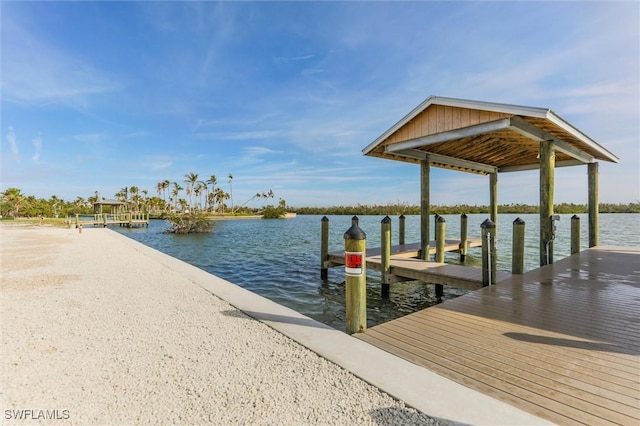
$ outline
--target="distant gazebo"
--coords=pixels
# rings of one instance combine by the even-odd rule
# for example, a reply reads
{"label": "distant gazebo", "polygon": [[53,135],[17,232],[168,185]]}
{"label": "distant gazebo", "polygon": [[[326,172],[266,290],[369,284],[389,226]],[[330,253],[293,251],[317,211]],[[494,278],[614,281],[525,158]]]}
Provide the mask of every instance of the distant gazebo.
{"label": "distant gazebo", "polygon": [[[128,211],[128,203],[117,200],[109,199],[103,199],[93,204],[94,210],[94,214],[101,214],[106,213],[115,214],[124,213]],[[104,208],[107,207],[107,209]]]}
{"label": "distant gazebo", "polygon": [[618,163],[617,157],[549,109],[431,96],[362,150],[365,155],[418,164],[421,169],[421,241],[422,255],[425,260],[429,252],[430,166],[490,176],[490,220],[497,222],[498,201],[497,192],[498,174],[528,170],[539,169],[540,201],[540,266],[553,262],[554,173],[556,167],[587,165],[588,183],[589,247],[598,246],[598,160]]}

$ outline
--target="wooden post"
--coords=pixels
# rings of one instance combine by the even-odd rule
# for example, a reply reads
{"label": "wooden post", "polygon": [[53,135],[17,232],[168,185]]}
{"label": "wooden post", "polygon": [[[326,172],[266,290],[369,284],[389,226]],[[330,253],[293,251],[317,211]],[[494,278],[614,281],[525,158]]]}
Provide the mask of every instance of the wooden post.
{"label": "wooden post", "polygon": [[460,257],[460,263],[464,263],[466,258],[468,247],[468,239],[467,235],[468,227],[468,216],[465,214],[461,214],[460,235],[460,243],[459,247]]}
{"label": "wooden post", "polygon": [[404,245],[405,243],[405,221],[406,219],[404,215],[400,215],[399,220],[399,245]]}
{"label": "wooden post", "polygon": [[344,234],[345,244],[345,282],[346,286],[345,290],[346,308],[346,332],[349,334],[365,332],[366,328],[366,234],[361,230],[357,224],[352,224],[351,228]]}
{"label": "wooden post", "polygon": [[[434,216],[434,241],[437,241],[438,237],[438,220],[440,216],[438,213],[435,213]],[[434,260],[435,258],[435,253],[434,255]]]}
{"label": "wooden post", "polygon": [[[436,232],[436,250],[435,261],[440,263],[444,263],[445,259],[445,249],[446,227],[446,221],[443,217],[438,215],[437,217]],[[442,297],[443,293],[443,284],[435,284],[435,292],[437,297]]]}
{"label": "wooden post", "polygon": [[382,285],[382,297],[388,297],[391,278],[390,271],[391,236],[391,219],[387,215],[381,222],[381,263]]}
{"label": "wooden post", "polygon": [[421,193],[421,252],[420,256],[422,260],[427,260],[429,256],[429,251],[430,237],[429,232],[430,200],[430,167],[429,158],[427,155],[427,158],[421,161],[420,175],[421,185],[420,183]]}
{"label": "wooden post", "polygon": [[599,245],[599,212],[598,175],[599,163],[588,163],[588,209],[589,231],[589,247],[593,247]]}
{"label": "wooden post", "polygon": [[497,235],[498,211],[498,176],[497,172],[489,173],[490,179],[490,218],[496,227],[494,234]]}
{"label": "wooden post", "polygon": [[571,253],[572,255],[580,252],[580,218],[574,214],[571,219]]}
{"label": "wooden post", "polygon": [[555,158],[554,145],[552,141],[541,141],[540,144],[540,254],[540,267],[553,262],[553,228],[554,224],[552,218],[554,210],[554,190],[555,168]]}
{"label": "wooden post", "polygon": [[328,267],[327,263],[329,242],[329,220],[325,215],[321,220],[321,246],[320,250],[321,264],[321,279],[325,281],[328,279]]}
{"label": "wooden post", "polygon": [[486,219],[481,225],[482,233],[482,280],[483,286],[487,286],[495,284],[496,267],[495,234],[495,224],[490,219]]}
{"label": "wooden post", "polygon": [[525,222],[518,217],[513,223],[512,262],[512,274],[518,274],[520,275],[524,273],[524,260],[525,238]]}

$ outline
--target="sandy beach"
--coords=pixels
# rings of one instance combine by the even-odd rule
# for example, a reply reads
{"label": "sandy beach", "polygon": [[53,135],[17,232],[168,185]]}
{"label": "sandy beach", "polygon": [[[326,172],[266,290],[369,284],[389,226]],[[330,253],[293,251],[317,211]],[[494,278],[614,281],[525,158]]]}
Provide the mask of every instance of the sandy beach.
{"label": "sandy beach", "polygon": [[350,373],[220,299],[177,272],[123,241],[123,237],[108,229],[88,228],[83,230],[2,225],[0,229],[1,247],[1,320],[2,340],[0,404],[3,424],[276,424],[436,424],[434,420],[394,399]]}

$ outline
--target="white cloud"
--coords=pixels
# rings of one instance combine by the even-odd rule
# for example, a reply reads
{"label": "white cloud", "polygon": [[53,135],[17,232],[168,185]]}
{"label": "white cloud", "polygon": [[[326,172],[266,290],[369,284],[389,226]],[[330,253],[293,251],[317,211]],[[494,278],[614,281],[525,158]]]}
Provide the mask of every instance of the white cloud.
{"label": "white cloud", "polygon": [[19,151],[17,143],[17,140],[14,128],[10,125],[8,129],[9,131],[6,137],[7,142],[8,142],[11,153],[14,159],[19,162]]}
{"label": "white cloud", "polygon": [[39,106],[54,103],[58,103],[78,108],[87,107],[92,96],[119,90],[120,86],[91,65],[28,33],[25,29],[9,19],[3,19],[3,68],[2,85],[3,99],[12,102]]}
{"label": "white cloud", "polygon": [[33,162],[38,162],[40,158],[42,149],[42,143],[43,143],[41,134],[39,135],[31,141],[35,151],[32,157]]}

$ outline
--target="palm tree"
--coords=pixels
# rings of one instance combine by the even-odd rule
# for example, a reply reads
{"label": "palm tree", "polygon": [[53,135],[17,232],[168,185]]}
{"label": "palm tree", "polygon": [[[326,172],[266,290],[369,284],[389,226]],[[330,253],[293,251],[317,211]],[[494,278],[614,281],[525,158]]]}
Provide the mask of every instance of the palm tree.
{"label": "palm tree", "polygon": [[[211,190],[208,194],[215,194],[215,190],[215,186],[217,182],[217,179],[215,175],[211,175],[209,179],[205,182],[211,184]],[[215,208],[214,203],[212,204],[209,199],[209,195],[207,198],[209,202],[209,207],[212,207],[212,209],[215,213]],[[215,199],[215,195],[214,196],[214,201]]]}
{"label": "palm tree", "polygon": [[174,211],[177,211],[178,196],[180,191],[183,189],[177,182],[173,182],[173,188],[171,192],[172,197],[173,195],[174,207]]}
{"label": "palm tree", "polygon": [[230,192],[231,210],[233,213],[233,207],[234,205],[233,200],[232,183],[233,179],[233,175],[229,173],[228,177],[229,179],[228,184],[229,182]]}
{"label": "palm tree", "polygon": [[222,214],[224,214],[224,200],[228,198],[229,198],[229,194],[225,192],[220,188],[217,188],[215,193],[215,197],[216,201],[218,204],[222,209]]}
{"label": "palm tree", "polygon": [[2,194],[2,200],[9,204],[13,213],[13,217],[16,218],[18,217],[20,208],[25,198],[20,189],[16,188],[7,188]]}
{"label": "palm tree", "polygon": [[187,185],[186,191],[189,196],[189,208],[192,209],[193,207],[193,197],[192,197],[195,184],[197,182],[198,178],[198,174],[194,173],[188,173],[184,175],[185,179],[185,181],[184,181]]}

